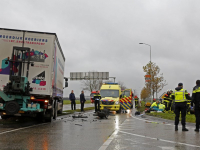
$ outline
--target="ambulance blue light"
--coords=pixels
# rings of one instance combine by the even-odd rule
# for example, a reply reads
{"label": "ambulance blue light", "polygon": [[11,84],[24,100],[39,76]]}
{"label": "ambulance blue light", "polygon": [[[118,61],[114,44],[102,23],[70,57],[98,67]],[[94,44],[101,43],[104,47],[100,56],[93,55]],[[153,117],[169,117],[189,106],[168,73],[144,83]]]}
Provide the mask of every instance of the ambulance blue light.
{"label": "ambulance blue light", "polygon": [[107,82],[107,83],[104,84],[113,85],[118,85],[118,83]]}

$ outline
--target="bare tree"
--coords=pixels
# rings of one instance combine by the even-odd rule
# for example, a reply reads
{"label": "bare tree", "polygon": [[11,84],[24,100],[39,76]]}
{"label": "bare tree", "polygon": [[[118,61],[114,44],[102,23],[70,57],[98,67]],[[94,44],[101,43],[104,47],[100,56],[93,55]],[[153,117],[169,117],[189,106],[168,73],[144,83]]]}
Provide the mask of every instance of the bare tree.
{"label": "bare tree", "polygon": [[118,82],[118,83],[121,87],[122,91],[123,90],[127,89],[123,82],[121,81]]}
{"label": "bare tree", "polygon": [[85,80],[81,81],[82,87],[83,89],[91,92],[97,90],[99,90],[101,86],[103,83],[103,81],[102,80],[92,79],[87,79],[89,80]]}

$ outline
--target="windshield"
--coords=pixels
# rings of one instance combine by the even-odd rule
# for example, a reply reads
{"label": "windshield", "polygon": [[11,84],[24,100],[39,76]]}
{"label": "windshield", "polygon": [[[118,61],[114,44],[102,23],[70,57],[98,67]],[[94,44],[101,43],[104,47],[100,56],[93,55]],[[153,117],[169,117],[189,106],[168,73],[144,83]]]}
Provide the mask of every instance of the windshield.
{"label": "windshield", "polygon": [[119,90],[101,90],[100,93],[101,97],[119,97]]}
{"label": "windshield", "polygon": [[123,95],[127,97],[131,96],[130,95],[130,91],[124,91]]}

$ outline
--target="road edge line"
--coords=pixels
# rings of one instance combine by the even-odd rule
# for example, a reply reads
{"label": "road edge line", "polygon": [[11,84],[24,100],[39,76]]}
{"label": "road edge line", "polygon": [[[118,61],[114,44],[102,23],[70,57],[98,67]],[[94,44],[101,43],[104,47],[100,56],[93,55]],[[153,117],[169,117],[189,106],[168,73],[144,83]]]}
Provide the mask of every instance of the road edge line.
{"label": "road edge line", "polygon": [[25,129],[34,127],[47,124],[49,123],[41,123],[43,124],[39,124],[26,127],[16,129],[2,132],[0,132],[0,135],[12,132]]}
{"label": "road edge line", "polygon": [[200,146],[190,144],[179,142],[178,142],[167,140],[162,139],[158,138],[151,137],[138,134],[135,134],[122,131],[118,131],[125,134],[133,135],[134,136],[146,138],[158,141],[166,142],[170,143],[183,145],[192,147],[196,147],[200,148]]}

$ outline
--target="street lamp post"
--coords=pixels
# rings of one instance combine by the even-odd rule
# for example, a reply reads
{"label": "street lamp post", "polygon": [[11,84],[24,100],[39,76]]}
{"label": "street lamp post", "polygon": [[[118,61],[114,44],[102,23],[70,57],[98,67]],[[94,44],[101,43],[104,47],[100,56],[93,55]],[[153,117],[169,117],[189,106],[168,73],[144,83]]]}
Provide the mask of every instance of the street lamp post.
{"label": "street lamp post", "polygon": [[[151,63],[151,45],[144,43],[140,43],[138,44],[143,44],[149,46],[150,48],[150,65]],[[152,88],[152,72],[150,69],[151,81],[150,87]],[[150,97],[151,95],[152,97],[152,93],[151,90],[153,89],[150,89]],[[152,103],[152,98],[151,101]]]}
{"label": "street lamp post", "polygon": [[151,45],[144,43],[138,43],[141,44],[148,45],[150,48],[150,63],[151,61]]}

